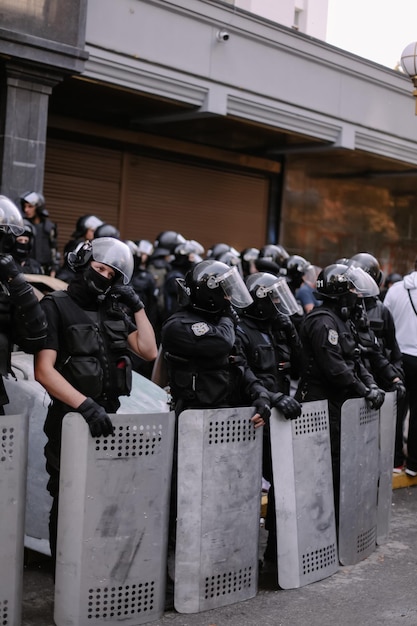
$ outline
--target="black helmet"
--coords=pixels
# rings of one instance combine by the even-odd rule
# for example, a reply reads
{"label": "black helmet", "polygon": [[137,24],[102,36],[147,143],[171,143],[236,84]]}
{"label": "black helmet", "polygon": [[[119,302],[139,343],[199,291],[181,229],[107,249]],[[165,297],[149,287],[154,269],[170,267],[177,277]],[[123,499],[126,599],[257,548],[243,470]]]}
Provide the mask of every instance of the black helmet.
{"label": "black helmet", "polygon": [[286,275],[288,279],[294,287],[299,287],[302,282],[303,276],[306,272],[312,268],[312,264],[303,257],[298,255],[292,255],[287,258],[284,262],[284,267],[286,271]]}
{"label": "black helmet", "polygon": [[226,243],[216,243],[211,246],[207,251],[206,255],[207,259],[220,260],[220,257],[226,253],[231,252],[237,256],[239,256],[239,252],[233,247]]}
{"label": "black helmet", "polygon": [[[175,231],[167,230],[169,231],[162,231],[156,238],[154,244],[155,252],[158,248],[159,252],[158,256],[166,256],[174,253],[175,248],[180,244],[186,242],[185,238],[179,233]],[[161,251],[165,252],[163,255]]]}
{"label": "black helmet", "polygon": [[253,272],[252,271],[256,270],[255,262],[259,256],[260,250],[252,247],[253,248],[246,248],[241,251],[240,254],[242,266],[242,270],[245,277],[246,276]]}
{"label": "black helmet", "polygon": [[106,223],[102,223],[101,225],[97,227],[94,233],[94,239],[105,237],[111,237],[116,239],[120,239],[120,233],[118,229],[114,226]]}
{"label": "black helmet", "polygon": [[361,268],[357,266],[353,265],[348,266],[340,264],[333,264],[324,268],[320,273],[317,279],[316,288],[318,294],[322,297],[334,300],[338,300],[351,292],[364,297],[377,295],[379,292],[379,288],[374,279]]}
{"label": "black helmet", "polygon": [[360,267],[369,274],[370,274],[379,287],[382,284],[384,277],[379,264],[378,260],[371,254],[366,252],[361,252],[363,253],[358,253],[351,257],[348,264],[354,264],[359,267]]}
{"label": "black helmet", "polygon": [[76,227],[74,232],[72,236],[75,237],[81,237],[85,235],[87,231],[91,229],[91,230],[96,231],[96,229],[104,223],[101,219],[94,215],[84,215],[79,217],[76,223]]}
{"label": "black helmet", "polygon": [[174,250],[174,257],[172,264],[178,267],[182,267],[188,269],[194,264],[203,260],[201,256],[204,252],[204,247],[198,242],[194,240],[185,240],[184,242],[177,245]]}
{"label": "black helmet", "polygon": [[131,279],[134,268],[133,256],[128,246],[118,239],[111,237],[102,237],[92,241],[88,241],[82,244],[74,251],[68,254],[67,259],[69,266],[75,271],[81,270],[86,268],[92,260],[108,265],[116,271],[118,276],[122,278],[124,285],[128,284]]}
{"label": "black helmet", "polygon": [[242,266],[241,262],[240,255],[233,247],[232,249],[220,255],[218,258],[219,261],[231,267],[237,266],[239,273],[243,275]]}
{"label": "black helmet", "polygon": [[45,206],[45,198],[40,192],[29,191],[20,196],[20,203],[23,212],[25,204],[25,202],[35,207],[38,216],[43,217],[48,217],[49,214]]}
{"label": "black helmet", "polygon": [[395,283],[395,282],[399,282],[404,279],[403,278],[401,274],[394,272],[389,274],[388,274],[385,280],[385,286],[387,287]]}
{"label": "black helmet", "polygon": [[289,254],[282,245],[275,244],[267,244],[261,248],[259,254],[259,258],[268,261],[275,263],[282,268],[285,260],[289,258]]}
{"label": "black helmet", "polygon": [[246,281],[246,285],[250,294],[253,299],[253,303],[245,310],[245,314],[251,317],[264,320],[274,318],[278,311],[286,315],[293,315],[299,311],[299,307],[294,297],[289,288],[285,277],[277,277],[276,275],[264,272],[260,272],[249,275]]}
{"label": "black helmet", "polygon": [[232,268],[219,261],[205,260],[198,263],[186,274],[185,279],[177,279],[178,283],[188,300],[189,305],[196,309],[211,313],[220,313],[231,304],[238,308],[246,308],[253,301],[236,267]]}

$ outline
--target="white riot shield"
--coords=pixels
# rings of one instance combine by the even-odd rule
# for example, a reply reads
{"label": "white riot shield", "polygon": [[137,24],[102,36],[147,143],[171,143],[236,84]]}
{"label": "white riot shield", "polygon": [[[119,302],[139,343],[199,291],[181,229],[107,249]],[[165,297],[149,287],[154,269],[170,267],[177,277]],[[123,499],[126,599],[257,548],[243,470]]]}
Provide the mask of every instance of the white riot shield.
{"label": "white riot shield", "polygon": [[390,525],[392,498],[392,469],[394,464],[395,438],[397,411],[397,399],[396,392],[390,392],[385,394],[385,399],[380,411],[379,436],[380,459],[379,472],[378,492],[377,515],[377,544],[380,545],[387,542]]}
{"label": "white riot shield", "polygon": [[[10,377],[5,380],[6,390],[10,399],[10,404],[6,406],[6,411],[9,406],[14,413],[19,413],[27,410],[29,421],[27,483],[25,519],[25,546],[44,554],[50,555],[48,523],[52,500],[47,490],[48,476],[45,466],[44,447],[47,441],[43,428],[50,400],[49,396],[43,387],[34,380],[33,365],[33,356],[23,352],[12,352],[12,367],[16,378]],[[168,412],[167,395],[165,391],[138,373],[133,372],[132,390],[130,396],[124,396],[120,398],[121,405],[118,412],[127,414]]]}
{"label": "white riot shield", "polygon": [[0,429],[1,433],[0,450],[0,596],[0,623],[9,626],[21,626],[22,589],[23,583],[24,527],[25,498],[26,492],[27,440],[28,427],[26,414],[12,415],[0,416]]}
{"label": "white riot shield", "polygon": [[59,626],[83,626],[100,623],[111,625],[135,626],[160,618],[164,611],[170,486],[175,423],[174,412],[111,416],[115,429],[114,436],[95,439],[91,437],[88,427],[81,415],[74,413],[67,414],[63,422],[55,595],[55,623]]}
{"label": "white riot shield", "polygon": [[284,589],[297,588],[333,575],[338,567],[329,426],[328,409],[327,401],[304,402],[301,416],[295,420],[287,420],[274,408],[270,420],[272,459],[275,495],[277,530],[278,572],[278,585]]}
{"label": "white riot shield", "polygon": [[341,415],[340,479],[339,536],[339,560],[344,565],[353,565],[370,555],[376,549],[377,523],[377,502],[379,471],[379,411],[369,408],[363,398],[348,399],[342,406]]}
{"label": "white riot shield", "polygon": [[253,414],[253,408],[228,408],[224,409],[188,410],[180,414],[178,421],[178,492],[174,606],[179,613],[194,613],[238,602],[255,596],[257,591],[258,569],[258,547],[261,498],[262,428],[255,429],[250,419]]}

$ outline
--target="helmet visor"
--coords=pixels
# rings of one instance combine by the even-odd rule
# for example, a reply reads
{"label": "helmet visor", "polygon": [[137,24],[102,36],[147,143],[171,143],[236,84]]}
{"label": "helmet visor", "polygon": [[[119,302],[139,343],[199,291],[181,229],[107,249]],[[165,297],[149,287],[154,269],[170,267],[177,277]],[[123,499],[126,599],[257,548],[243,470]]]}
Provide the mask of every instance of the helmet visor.
{"label": "helmet visor", "polygon": [[346,270],[345,275],[353,285],[353,290],[359,297],[366,297],[377,296],[380,290],[374,279],[366,272],[362,268],[352,265]]}
{"label": "helmet visor", "polygon": [[23,217],[18,209],[14,204],[14,203],[4,196],[0,196],[0,232],[11,233],[16,236],[23,234],[24,228]]}
{"label": "helmet visor", "polygon": [[211,276],[206,283],[209,288],[214,288],[220,285],[226,296],[234,307],[243,309],[250,305],[253,301],[253,300],[236,265],[228,271],[217,277]]}
{"label": "helmet visor", "polygon": [[128,284],[132,276],[134,268],[134,263],[133,256],[128,246],[119,240],[111,237],[103,237],[92,241],[92,255],[94,260],[105,264],[111,267],[120,273],[123,279],[123,284]]}
{"label": "helmet visor", "polygon": [[287,283],[286,279],[283,277],[279,277],[276,282],[271,285],[265,286],[259,286],[256,292],[256,296],[259,298],[265,297],[269,297],[277,310],[285,315],[294,315],[295,313],[299,313],[299,306]]}

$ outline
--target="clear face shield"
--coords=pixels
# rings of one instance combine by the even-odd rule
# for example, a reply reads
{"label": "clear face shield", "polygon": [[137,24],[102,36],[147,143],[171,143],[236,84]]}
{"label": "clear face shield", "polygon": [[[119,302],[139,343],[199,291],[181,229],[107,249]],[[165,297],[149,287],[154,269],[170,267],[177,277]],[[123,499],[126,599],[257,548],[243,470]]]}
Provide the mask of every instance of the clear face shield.
{"label": "clear face shield", "polygon": [[374,279],[366,272],[362,268],[352,265],[345,271],[345,276],[350,280],[354,287],[353,292],[357,294],[360,297],[374,297],[378,295],[380,291],[378,286]]}
{"label": "clear face shield", "polygon": [[314,265],[309,265],[306,270],[303,274],[303,281],[309,285],[313,287],[315,287],[317,278],[322,268]]}
{"label": "clear face shield", "polygon": [[256,292],[257,298],[269,297],[277,310],[282,314],[290,316],[300,312],[300,307],[290,289],[285,278],[283,277],[277,279],[277,281],[271,285],[265,286],[259,286]]}
{"label": "clear face shield", "polygon": [[128,246],[119,240],[111,237],[102,237],[92,241],[92,255],[94,260],[105,264],[111,267],[122,275],[123,283],[125,285],[129,283],[133,274],[134,266],[133,256]]}
{"label": "clear face shield", "polygon": [[0,232],[11,233],[16,236],[22,235],[24,231],[24,227],[23,218],[18,208],[14,204],[14,203],[5,196],[0,196]]}
{"label": "clear face shield", "polygon": [[220,286],[228,299],[233,306],[239,309],[243,309],[249,306],[253,301],[251,296],[237,267],[236,266],[219,276],[210,276],[207,281],[207,287],[210,289],[214,289]]}

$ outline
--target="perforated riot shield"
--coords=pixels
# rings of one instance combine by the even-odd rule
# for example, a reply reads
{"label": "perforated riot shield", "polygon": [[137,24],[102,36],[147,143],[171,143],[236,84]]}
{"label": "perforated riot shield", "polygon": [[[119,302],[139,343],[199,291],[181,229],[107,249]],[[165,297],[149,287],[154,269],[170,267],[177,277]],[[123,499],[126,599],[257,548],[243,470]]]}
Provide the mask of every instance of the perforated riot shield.
{"label": "perforated riot shield", "polygon": [[394,463],[396,420],[397,412],[397,401],[396,392],[390,392],[385,394],[385,400],[380,410],[379,431],[379,443],[380,457],[377,508],[377,536],[376,540],[378,545],[382,544],[387,541],[390,525],[392,498],[392,470]]}
{"label": "perforated riot shield", "polygon": [[271,445],[276,509],[278,564],[278,585],[284,589],[300,587],[332,575],[338,568],[331,457],[328,410],[327,401],[304,402],[301,417],[289,422],[274,408],[270,419],[271,433]]}
{"label": "perforated riot shield", "polygon": [[0,596],[0,623],[9,626],[21,626],[21,613],[23,578],[24,520],[26,485],[27,447],[27,436],[28,428],[26,414],[14,415],[0,416],[0,429],[1,433],[0,448]]}
{"label": "perforated riot shield", "polygon": [[116,435],[97,439],[91,437],[87,424],[79,414],[70,413],[63,419],[58,531],[58,548],[55,593],[55,621],[58,626],[86,626],[93,623],[120,624],[136,626],[159,618],[164,612],[169,501],[175,419],[172,413],[126,414],[111,415]]}
{"label": "perforated riot shield", "polygon": [[348,399],[342,406],[341,415],[340,483],[339,534],[339,560],[344,565],[352,565],[364,559],[375,550],[377,533],[377,502],[379,471],[379,411],[370,409],[363,398]]}
{"label": "perforated riot shield", "polygon": [[261,496],[262,428],[255,429],[250,419],[253,414],[253,408],[226,408],[228,409],[187,410],[180,414],[178,426],[178,495],[175,567],[175,609],[181,613],[194,613],[244,600],[255,596],[257,591],[258,565],[258,546]]}

